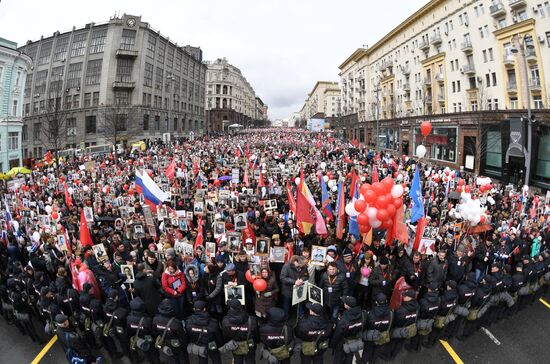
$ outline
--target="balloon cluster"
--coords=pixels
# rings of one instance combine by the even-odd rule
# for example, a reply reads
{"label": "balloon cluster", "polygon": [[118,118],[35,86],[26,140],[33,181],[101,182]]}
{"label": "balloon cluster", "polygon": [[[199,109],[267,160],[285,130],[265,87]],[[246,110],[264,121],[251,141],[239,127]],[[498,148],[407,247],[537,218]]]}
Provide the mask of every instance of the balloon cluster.
{"label": "balloon cluster", "polygon": [[466,221],[470,222],[474,226],[480,223],[482,224],[486,222],[485,208],[481,206],[481,201],[478,199],[472,199],[468,196],[462,198],[461,202],[457,208],[459,215],[456,217],[462,217]]}
{"label": "balloon cluster", "polygon": [[252,274],[250,270],[247,270],[245,274],[245,278],[251,283],[253,284],[253,288],[258,292],[262,292],[266,290],[267,288],[267,283],[264,279],[259,277]]}
{"label": "balloon cluster", "polygon": [[488,177],[479,177],[476,179],[476,183],[479,187],[479,191],[483,193],[486,192],[490,191],[493,187],[491,179]]}
{"label": "balloon cluster", "polygon": [[[422,134],[425,138],[431,133],[432,129],[432,125],[430,121],[425,121],[421,123],[420,129]],[[426,147],[421,144],[417,146],[416,151],[416,155],[418,158],[422,158],[426,155],[427,151]]]}
{"label": "balloon cluster", "polygon": [[404,190],[403,186],[399,184],[395,185],[392,178],[388,176],[380,182],[376,182],[371,185],[367,183],[363,184],[360,189],[360,198],[354,202],[350,202],[345,209],[346,213],[350,216],[357,216],[357,221],[360,233],[364,234],[369,232],[371,228],[379,228],[390,229],[393,225],[393,221],[396,213],[403,203],[402,197]]}

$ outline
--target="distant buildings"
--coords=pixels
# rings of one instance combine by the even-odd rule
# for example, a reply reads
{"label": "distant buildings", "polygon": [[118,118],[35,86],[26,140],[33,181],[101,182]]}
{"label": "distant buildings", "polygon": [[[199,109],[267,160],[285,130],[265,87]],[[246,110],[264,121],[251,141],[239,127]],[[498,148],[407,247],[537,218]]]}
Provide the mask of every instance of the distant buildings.
{"label": "distant buildings", "polygon": [[207,66],[207,75],[206,80],[207,86],[206,105],[206,109],[209,115],[210,130],[213,132],[222,132],[228,130],[228,126],[237,124],[243,127],[250,127],[256,124],[257,121],[267,121],[267,107],[259,97],[257,97],[253,88],[238,68],[224,58],[209,62],[204,62]]}
{"label": "distant buildings", "polygon": [[[104,23],[91,23],[64,33],[56,32],[37,41],[29,41],[18,50],[31,58],[31,69],[24,85],[24,109],[23,156],[42,158],[46,150],[56,145],[60,148],[77,148],[110,143],[123,143],[146,138],[158,138],[167,133],[184,136],[191,132],[199,135],[208,131],[204,109],[205,101],[206,67],[202,62],[202,52],[200,48],[179,45],[153,28],[140,17],[126,14],[121,17],[115,17]],[[53,140],[50,131],[59,129],[59,140]]]}
{"label": "distant buildings", "polygon": [[6,172],[13,167],[22,166],[22,140],[23,124],[22,117],[24,105],[24,86],[26,82],[27,74],[32,65],[32,59],[29,57],[17,51],[17,43],[1,38],[0,39],[0,172]]}
{"label": "distant buildings", "polygon": [[341,109],[340,102],[341,104],[340,88],[337,82],[321,81],[317,81],[312,90],[308,95],[300,111],[301,118],[306,120],[311,118],[317,114],[322,114],[326,117],[335,117],[339,115]]}

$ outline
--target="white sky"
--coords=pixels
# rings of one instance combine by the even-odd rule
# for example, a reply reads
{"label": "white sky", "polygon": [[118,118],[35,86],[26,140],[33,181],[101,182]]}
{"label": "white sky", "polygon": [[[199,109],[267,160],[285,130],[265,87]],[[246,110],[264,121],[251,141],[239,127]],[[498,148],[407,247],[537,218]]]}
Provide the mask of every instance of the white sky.
{"label": "white sky", "polygon": [[0,37],[15,41],[20,45],[30,39],[35,41],[42,35],[48,36],[57,30],[62,31],[83,26],[87,23],[107,21],[116,12],[142,16],[142,20],[181,45],[189,44],[202,47],[205,61],[225,57],[229,62],[240,68],[258,95],[269,107],[269,116],[272,120],[288,117],[293,111],[298,111],[317,80],[338,81],[338,66],[357,48],[365,44],[371,45],[425,4],[427,0],[214,0],[43,0],[3,0],[0,4]]}

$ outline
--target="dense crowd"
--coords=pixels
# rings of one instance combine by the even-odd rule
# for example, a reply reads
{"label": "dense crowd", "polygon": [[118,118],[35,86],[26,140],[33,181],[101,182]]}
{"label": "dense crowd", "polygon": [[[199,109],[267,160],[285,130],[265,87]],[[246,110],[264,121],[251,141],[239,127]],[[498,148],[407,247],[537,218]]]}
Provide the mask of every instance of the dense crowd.
{"label": "dense crowd", "polygon": [[[28,174],[3,183],[0,255],[0,298],[4,320],[40,344],[56,333],[70,363],[99,362],[103,348],[113,360],[126,356],[130,361],[188,363],[190,356],[197,356],[200,363],[221,362],[223,358],[233,358],[235,363],[289,363],[294,355],[303,363],[321,363],[329,350],[336,362],[374,363],[378,359],[391,360],[405,347],[408,351],[434,346],[439,339],[467,338],[480,327],[511,316],[548,291],[550,283],[550,201],[522,186],[501,186],[458,171],[442,170],[422,160],[370,150],[324,134],[266,130],[195,140],[151,141],[118,154],[53,161],[51,154]],[[367,189],[385,178],[404,188],[395,207],[404,213],[391,222],[359,229],[353,204]],[[411,222],[411,191],[415,172],[421,177],[422,220]],[[474,198],[483,209],[483,217],[468,216],[465,201]],[[305,200],[314,223],[309,229],[299,216]],[[398,235],[393,226],[399,223],[407,230]]]}

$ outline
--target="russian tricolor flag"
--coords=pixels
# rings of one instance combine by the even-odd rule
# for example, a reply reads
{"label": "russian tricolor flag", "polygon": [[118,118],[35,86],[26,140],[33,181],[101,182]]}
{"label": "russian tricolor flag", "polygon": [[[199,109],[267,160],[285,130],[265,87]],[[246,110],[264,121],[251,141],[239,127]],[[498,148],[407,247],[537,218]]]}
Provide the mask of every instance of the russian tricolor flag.
{"label": "russian tricolor flag", "polygon": [[156,211],[156,207],[160,205],[165,201],[170,200],[168,194],[161,190],[159,186],[151,179],[147,172],[142,172],[140,175],[140,172],[136,170],[136,191],[144,196],[144,201],[150,206],[152,210]]}

